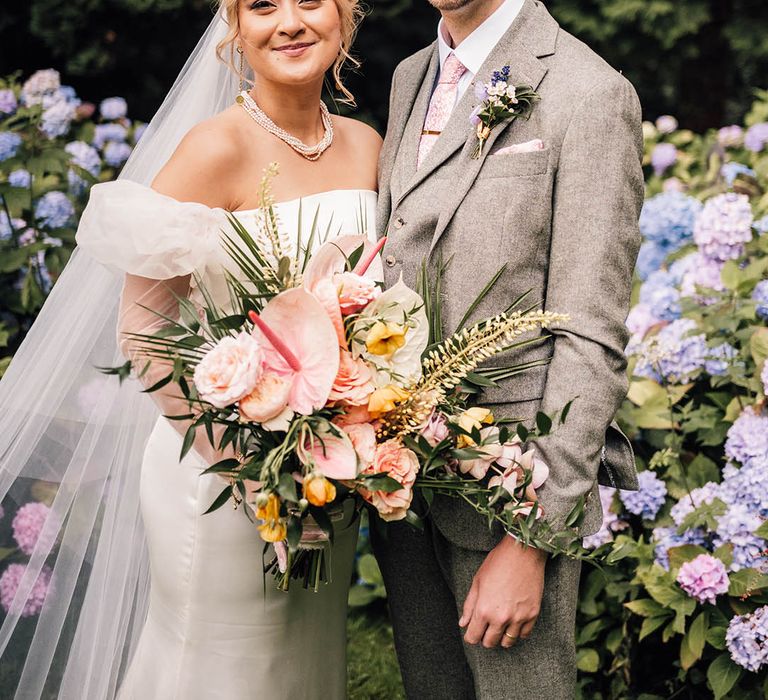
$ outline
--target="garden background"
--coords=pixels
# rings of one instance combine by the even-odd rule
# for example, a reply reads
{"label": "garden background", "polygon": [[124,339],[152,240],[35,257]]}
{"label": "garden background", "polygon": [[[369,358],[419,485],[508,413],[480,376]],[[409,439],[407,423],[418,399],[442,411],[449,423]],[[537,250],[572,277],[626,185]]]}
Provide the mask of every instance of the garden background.
{"label": "garden background", "polygon": [[[588,43],[634,83],[643,103],[647,200],[641,220],[644,243],[638,264],[633,309],[629,317],[631,390],[618,418],[635,443],[642,490],[631,495],[602,491],[606,516],[603,530],[587,544],[608,554],[610,564],[603,569],[585,568],[578,622],[580,693],[583,698],[763,698],[768,694],[768,420],[765,405],[768,346],[768,91],[768,8],[758,0],[550,0],[547,5],[561,25]],[[114,178],[210,18],[211,4],[202,0],[33,0],[5,5],[0,20],[0,216],[0,374],[6,368],[72,249],[77,221],[92,183]],[[398,61],[433,40],[437,16],[424,0],[380,0],[372,5],[356,45],[364,66],[347,81],[358,99],[360,117],[384,130],[390,77]],[[357,700],[402,698],[380,577],[363,535],[350,620],[350,697]],[[0,507],[0,606],[7,607],[46,516],[51,491],[37,484],[23,508]],[[48,583],[43,575],[26,607],[31,628]],[[10,659],[0,667],[0,695],[16,671]]]}

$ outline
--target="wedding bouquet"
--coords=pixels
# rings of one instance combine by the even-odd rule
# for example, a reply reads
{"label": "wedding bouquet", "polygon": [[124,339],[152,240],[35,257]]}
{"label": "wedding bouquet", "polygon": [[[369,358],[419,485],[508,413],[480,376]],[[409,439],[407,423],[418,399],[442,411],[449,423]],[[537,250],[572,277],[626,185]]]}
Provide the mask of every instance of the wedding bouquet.
{"label": "wedding bouquet", "polygon": [[[223,245],[239,273],[226,272],[232,308],[228,314],[218,307],[200,279],[196,280],[206,302],[199,309],[187,298],[178,298],[179,318],[165,317],[161,332],[133,335],[143,363],[163,362],[169,372],[147,390],[153,392],[173,382],[189,404],[189,413],[166,418],[189,423],[181,448],[181,459],[189,452],[201,428],[214,448],[232,454],[204,471],[220,475],[226,482],[207,513],[231,502],[252,518],[263,541],[273,544],[274,555],[265,565],[285,590],[296,577],[315,590],[326,577],[328,546],[344,501],[356,495],[385,520],[419,520],[410,508],[415,488],[429,501],[435,492],[462,498],[487,518],[527,541],[544,542],[550,548],[555,538],[536,539],[530,528],[541,514],[535,491],[547,479],[548,467],[523,445],[528,436],[547,433],[553,419],[539,413],[535,429],[493,418],[490,410],[468,403],[473,390],[525,368],[478,370],[481,362],[512,346],[519,335],[566,319],[552,312],[510,310],[441,338],[438,285],[427,284],[425,264],[420,296],[401,281],[385,291],[372,273],[384,240],[375,244],[362,235],[346,235],[320,243],[314,226],[305,243],[300,234],[292,256],[279,227],[269,184],[277,169],[273,165],[262,182],[260,217],[263,235],[253,236],[234,215],[229,217],[233,232],[223,234]],[[123,366],[103,370],[126,378],[132,371],[131,360]]]}

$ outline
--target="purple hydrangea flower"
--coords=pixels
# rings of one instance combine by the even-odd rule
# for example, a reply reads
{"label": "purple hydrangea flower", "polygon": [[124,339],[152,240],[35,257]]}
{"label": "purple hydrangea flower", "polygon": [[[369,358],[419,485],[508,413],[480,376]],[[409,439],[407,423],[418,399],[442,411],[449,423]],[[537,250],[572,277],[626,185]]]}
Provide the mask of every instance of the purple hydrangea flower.
{"label": "purple hydrangea flower", "polygon": [[644,241],[640,247],[636,265],[636,269],[639,279],[645,282],[649,275],[659,269],[667,257],[669,250],[659,245],[652,241]]}
{"label": "purple hydrangea flower", "polygon": [[673,115],[662,115],[657,118],[655,123],[657,130],[662,134],[668,134],[674,132],[678,127],[678,121]]}
{"label": "purple hydrangea flower", "polygon": [[665,501],[667,493],[666,484],[653,471],[647,470],[638,474],[639,486],[638,491],[620,491],[620,498],[626,508],[629,512],[649,520],[654,519]]}
{"label": "purple hydrangea flower", "polygon": [[14,113],[17,109],[18,105],[16,97],[12,89],[2,89],[0,92],[0,114],[9,115]]}
{"label": "purple hydrangea flower", "polygon": [[768,415],[756,412],[754,407],[749,406],[744,409],[728,431],[725,446],[725,453],[728,458],[745,465],[755,458],[762,458],[768,455]]}
{"label": "purple hydrangea flower", "polygon": [[764,362],[761,374],[761,379],[763,386],[763,391],[764,395],[768,395],[768,361]]}
{"label": "purple hydrangea flower", "polygon": [[727,544],[733,545],[733,560],[729,568],[730,572],[748,568],[759,568],[764,566],[768,560],[766,556],[766,541],[754,534],[755,530],[762,524],[764,518],[744,504],[737,503],[729,506],[727,511],[718,520],[714,542],[715,547]]}
{"label": "purple hydrangea flower", "polygon": [[75,212],[74,207],[72,203],[65,193],[58,191],[52,191],[47,193],[39,199],[35,207],[35,217],[42,226],[52,229],[61,228],[69,224]]}
{"label": "purple hydrangea flower", "polygon": [[23,84],[21,94],[21,101],[26,106],[30,106],[42,103],[44,97],[53,95],[60,89],[60,76],[58,72],[52,69],[38,70]]}
{"label": "purple hydrangea flower", "polygon": [[654,148],[651,154],[651,162],[655,175],[660,176],[669,168],[674,165],[677,161],[678,156],[676,147],[672,144],[668,143],[659,143]]}
{"label": "purple hydrangea flower", "polygon": [[110,120],[116,120],[125,117],[127,113],[127,104],[125,99],[121,97],[105,98],[99,105],[99,111],[103,119]]}
{"label": "purple hydrangea flower", "polygon": [[752,298],[756,303],[756,314],[761,318],[768,321],[768,279],[757,283],[752,293]]}
{"label": "purple hydrangea flower", "polygon": [[754,170],[740,163],[734,162],[726,162],[721,168],[721,174],[730,188],[732,186],[737,176],[741,174],[753,177],[757,176]]}
{"label": "purple hydrangea flower", "polygon": [[753,222],[753,228],[761,235],[768,232],[768,214],[760,219]]}
{"label": "purple hydrangea flower", "polygon": [[727,373],[728,369],[733,363],[738,354],[736,348],[727,343],[723,343],[714,347],[710,348],[705,364],[705,371],[712,376],[723,376]]}
{"label": "purple hydrangea flower", "polygon": [[127,131],[125,127],[118,123],[109,123],[105,124],[99,124],[95,126],[92,145],[102,150],[109,141],[122,142],[126,140],[127,135]]}
{"label": "purple hydrangea flower", "polygon": [[[87,171],[96,178],[101,172],[101,159],[97,150],[88,144],[82,141],[69,142],[65,147],[65,151],[70,155],[70,162]],[[73,170],[69,169],[67,174],[70,187],[73,192],[77,195],[81,194],[88,188],[88,183]]]}
{"label": "purple hydrangea flower", "polygon": [[22,139],[20,135],[14,132],[6,131],[0,131],[0,161],[3,161],[13,157],[17,154],[22,142]]}
{"label": "purple hydrangea flower", "polygon": [[685,186],[683,182],[677,177],[673,176],[668,178],[663,181],[662,186],[662,192],[684,192]]}
{"label": "purple hydrangea flower", "polygon": [[648,305],[641,303],[637,303],[630,311],[626,320],[626,325],[635,340],[641,341],[650,328],[660,323],[660,319],[653,315]]}
{"label": "purple hydrangea flower", "polygon": [[676,580],[685,592],[700,603],[706,603],[715,604],[717,596],[727,593],[730,583],[725,565],[718,559],[708,554],[700,554],[692,560],[684,563],[680,567]]}
{"label": "purple hydrangea flower", "polygon": [[744,146],[749,150],[756,153],[762,151],[768,141],[768,122],[764,122],[755,124],[748,128],[744,136]]}
{"label": "purple hydrangea flower", "polygon": [[718,130],[718,143],[724,147],[738,147],[742,142],[744,134],[742,127],[738,125],[729,125]]}
{"label": "purple hydrangea flower", "polygon": [[31,175],[26,169],[17,169],[8,174],[8,182],[12,187],[28,188],[31,183]]}
{"label": "purple hydrangea flower", "polygon": [[681,296],[694,297],[702,304],[706,305],[716,301],[710,297],[704,296],[697,292],[697,288],[703,288],[718,291],[724,291],[725,287],[722,281],[721,274],[723,262],[709,258],[699,252],[685,258],[691,258],[680,279]]}
{"label": "purple hydrangea flower", "polygon": [[638,360],[635,369],[635,375],[652,379],[661,383],[681,384],[690,381],[696,373],[703,368],[707,355],[706,336],[702,333],[691,333],[696,330],[696,323],[690,319],[679,319],[662,328],[658,333],[647,338],[637,349]]}
{"label": "purple hydrangea flower", "polygon": [[5,211],[0,210],[0,240],[8,240],[12,235],[14,230],[18,230],[24,227],[26,223],[23,219],[15,218],[9,221],[8,217]]}
{"label": "purple hydrangea flower", "polygon": [[75,117],[76,107],[62,98],[46,109],[43,113],[40,128],[50,140],[66,134],[70,127],[71,122]]}
{"label": "purple hydrangea flower", "polygon": [[[10,610],[17,592],[26,568],[24,564],[15,563],[9,565],[0,577],[0,604],[7,614]],[[50,584],[52,572],[48,567],[44,566],[32,588],[21,612],[21,617],[30,617],[38,614],[42,609]]]}
{"label": "purple hydrangea flower", "polygon": [[132,152],[132,148],[129,144],[111,141],[106,144],[104,148],[104,159],[107,164],[113,167],[120,167],[128,158]]}
{"label": "purple hydrangea flower", "polygon": [[676,525],[680,526],[688,515],[701,506],[710,504],[716,498],[720,498],[720,485],[714,482],[709,482],[700,487],[693,489],[690,493],[683,496],[671,509],[670,514]]}
{"label": "purple hydrangea flower", "polygon": [[753,613],[741,616],[734,616],[729,623],[726,635],[726,645],[733,661],[740,666],[752,672],[758,672],[768,660],[768,605],[756,609]]}
{"label": "purple hydrangea flower", "polygon": [[583,538],[583,546],[588,549],[594,549],[604,544],[613,540],[614,533],[626,529],[629,525],[626,521],[620,518],[613,510],[613,503],[616,489],[600,485],[599,492],[603,516],[603,520],[601,528],[598,532],[593,535]]}
{"label": "purple hydrangea flower", "polygon": [[705,204],[703,209],[697,217],[694,227],[694,239],[702,253],[707,257],[722,261],[738,258],[743,254],[745,244],[752,239],[752,226],[753,216],[747,195],[728,192],[711,198]]}
{"label": "purple hydrangea flower", "polygon": [[762,517],[768,517],[768,456],[752,459],[740,468],[732,463],[727,464],[723,471],[723,480],[720,486],[719,491],[721,500],[730,505],[739,504],[747,507],[750,511],[758,513]]}
{"label": "purple hydrangea flower", "polygon": [[13,536],[21,551],[27,555],[31,555],[39,539],[50,510],[47,505],[37,502],[29,502],[21,507],[17,512],[12,523]]}
{"label": "purple hydrangea flower", "polygon": [[639,223],[641,233],[647,241],[651,241],[669,252],[676,250],[693,240],[693,230],[696,217],[702,209],[701,201],[677,191],[666,191],[645,201],[642,208]]}
{"label": "purple hydrangea flower", "polygon": [[686,530],[682,534],[678,534],[676,527],[655,527],[652,536],[655,544],[654,551],[654,561],[668,571],[670,567],[669,558],[669,550],[676,547],[691,544],[703,546],[707,541],[705,533],[699,528]]}

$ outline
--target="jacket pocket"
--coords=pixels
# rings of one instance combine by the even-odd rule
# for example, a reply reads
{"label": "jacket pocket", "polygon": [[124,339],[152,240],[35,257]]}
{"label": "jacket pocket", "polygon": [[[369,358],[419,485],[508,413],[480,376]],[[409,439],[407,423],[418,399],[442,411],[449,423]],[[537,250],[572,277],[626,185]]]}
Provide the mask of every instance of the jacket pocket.
{"label": "jacket pocket", "polygon": [[518,153],[491,154],[486,157],[478,175],[478,179],[503,177],[532,176],[546,173],[548,168],[550,149],[546,148],[541,150]]}

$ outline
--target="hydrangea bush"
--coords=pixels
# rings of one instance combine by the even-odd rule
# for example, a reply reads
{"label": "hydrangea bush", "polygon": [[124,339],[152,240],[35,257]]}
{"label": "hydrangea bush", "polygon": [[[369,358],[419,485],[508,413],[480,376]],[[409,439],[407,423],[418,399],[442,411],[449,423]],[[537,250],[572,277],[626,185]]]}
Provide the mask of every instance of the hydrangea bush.
{"label": "hydrangea bush", "polygon": [[634,442],[640,474],[640,491],[620,493],[600,487],[605,514],[602,531],[586,540],[587,546],[609,550],[610,567],[584,572],[578,623],[580,693],[582,698],[764,698],[768,694],[768,362],[768,93],[762,91],[743,125],[732,125],[700,136],[680,128],[672,116],[645,124],[647,195],[640,222],[644,240],[638,263],[634,305],[628,318],[630,391],[618,418]]}
{"label": "hydrangea bush", "polygon": [[130,154],[145,125],[128,119],[126,101],[119,97],[105,99],[99,106],[81,100],[72,88],[61,84],[58,72],[49,69],[38,71],[21,82],[16,75],[0,80],[0,376],[4,371],[74,247],[76,224],[91,185],[98,181],[113,179]]}

